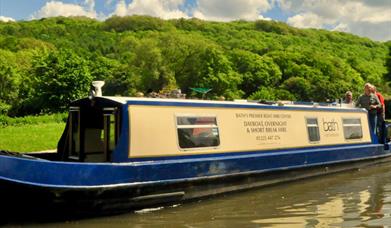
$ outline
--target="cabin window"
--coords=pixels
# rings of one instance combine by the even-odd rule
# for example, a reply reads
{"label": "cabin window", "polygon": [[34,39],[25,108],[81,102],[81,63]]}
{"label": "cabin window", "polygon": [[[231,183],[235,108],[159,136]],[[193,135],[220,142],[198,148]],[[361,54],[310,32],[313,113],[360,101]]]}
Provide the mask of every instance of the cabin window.
{"label": "cabin window", "polygon": [[219,146],[220,143],[219,134],[216,118],[215,116],[177,116],[176,120],[177,122],[177,128],[179,144],[179,147],[183,149],[193,148],[214,147]]}
{"label": "cabin window", "polygon": [[318,122],[317,118],[308,118],[306,119],[306,123],[308,134],[308,138],[310,142],[316,142],[320,141],[320,137],[319,130]]}
{"label": "cabin window", "polygon": [[361,139],[363,136],[361,123],[361,119],[357,118],[346,118],[348,119],[343,119],[343,125],[344,135],[345,139]]}

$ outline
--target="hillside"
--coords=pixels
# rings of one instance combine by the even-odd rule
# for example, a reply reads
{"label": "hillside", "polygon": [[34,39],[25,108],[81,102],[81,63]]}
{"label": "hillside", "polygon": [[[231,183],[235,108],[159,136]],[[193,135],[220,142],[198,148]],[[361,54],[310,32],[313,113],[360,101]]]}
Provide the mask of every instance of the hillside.
{"label": "hillside", "polygon": [[209,22],[196,19],[163,20],[146,16],[132,16],[128,17],[112,17],[103,22],[81,17],[67,18],[62,17],[28,21],[0,23],[0,114],[19,115],[56,112],[64,110],[70,101],[87,95],[91,80],[106,80],[105,95],[133,95],[139,91],[144,93],[179,88],[190,96],[197,96],[190,91],[191,87],[213,88],[208,97],[224,96],[229,99],[240,98],[278,100],[324,101],[342,97],[347,90],[353,91],[355,96],[361,93],[363,84],[368,81],[376,85],[384,94],[391,95],[391,91],[389,87],[391,62],[389,51],[391,42],[383,43],[345,33],[311,29],[297,29],[280,22],[270,21]]}

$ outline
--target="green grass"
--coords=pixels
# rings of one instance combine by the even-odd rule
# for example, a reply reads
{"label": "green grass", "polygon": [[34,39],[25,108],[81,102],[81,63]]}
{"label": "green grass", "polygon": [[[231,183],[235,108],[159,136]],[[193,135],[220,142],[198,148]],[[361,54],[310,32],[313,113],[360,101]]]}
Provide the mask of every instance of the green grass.
{"label": "green grass", "polygon": [[50,122],[52,123],[30,124],[12,126],[0,127],[0,150],[6,150],[18,152],[28,152],[55,149],[58,141],[61,136],[65,126],[65,123],[61,122]]}
{"label": "green grass", "polygon": [[57,113],[53,114],[50,114],[33,116],[15,117],[9,117],[4,115],[0,115],[0,127],[13,126],[19,126],[31,124],[53,123],[59,123],[66,122],[67,117],[67,113]]}

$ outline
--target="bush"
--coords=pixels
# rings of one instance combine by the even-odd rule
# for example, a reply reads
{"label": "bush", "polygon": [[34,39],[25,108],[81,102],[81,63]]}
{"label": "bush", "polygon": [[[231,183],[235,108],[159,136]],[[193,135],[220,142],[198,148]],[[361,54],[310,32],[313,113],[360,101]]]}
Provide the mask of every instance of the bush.
{"label": "bush", "polygon": [[11,107],[11,105],[5,103],[0,100],[0,115],[6,115],[10,109]]}

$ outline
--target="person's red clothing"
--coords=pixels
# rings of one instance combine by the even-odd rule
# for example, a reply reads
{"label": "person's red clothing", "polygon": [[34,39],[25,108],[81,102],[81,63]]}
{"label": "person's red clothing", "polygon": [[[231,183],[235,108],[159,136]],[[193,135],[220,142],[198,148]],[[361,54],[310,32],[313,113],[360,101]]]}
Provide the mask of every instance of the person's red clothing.
{"label": "person's red clothing", "polygon": [[380,93],[376,91],[376,95],[378,98],[382,106],[382,109],[378,109],[378,111],[377,109],[378,113],[381,113],[385,111],[385,105],[384,98],[381,93]]}

